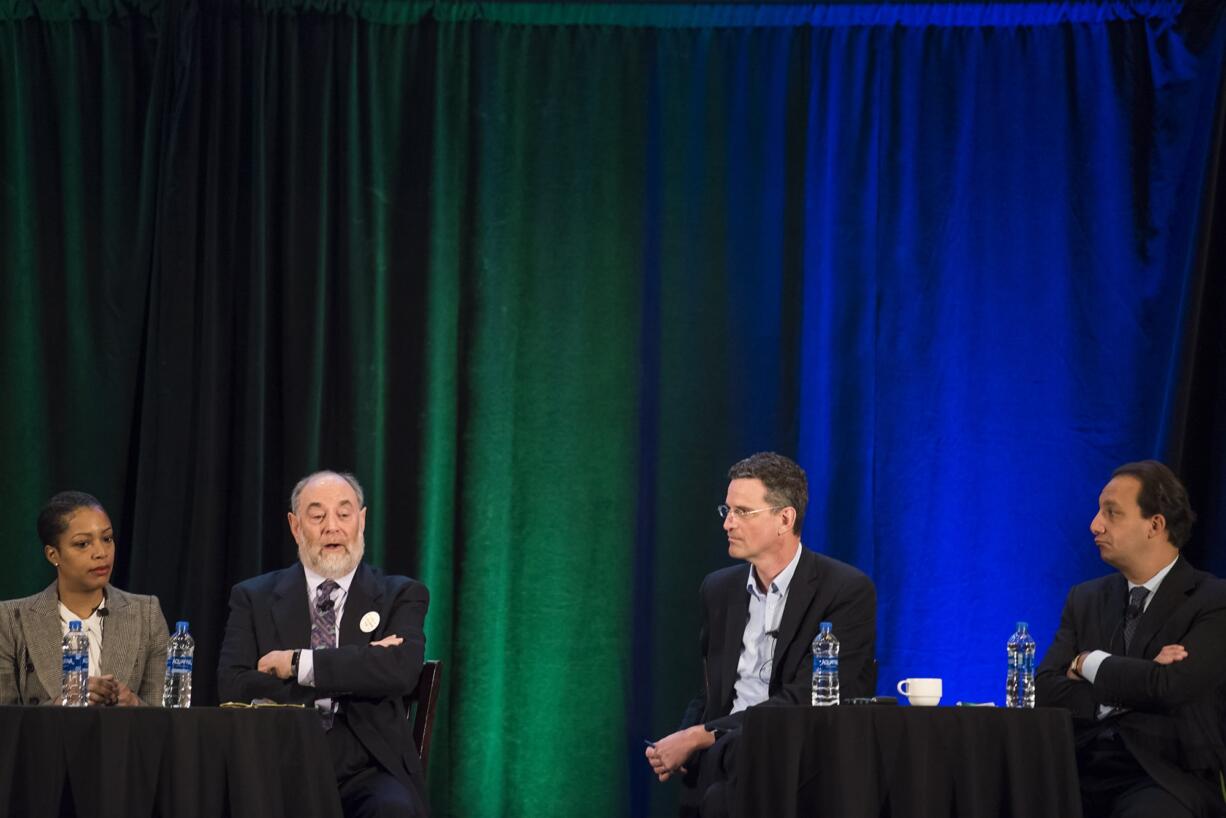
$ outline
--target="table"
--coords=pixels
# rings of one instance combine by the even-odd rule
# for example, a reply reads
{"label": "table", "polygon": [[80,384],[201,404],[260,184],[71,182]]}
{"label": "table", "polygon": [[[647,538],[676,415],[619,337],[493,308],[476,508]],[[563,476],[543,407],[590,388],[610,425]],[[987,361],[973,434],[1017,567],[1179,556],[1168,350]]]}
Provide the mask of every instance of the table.
{"label": "table", "polygon": [[91,818],[138,818],[145,816],[175,816],[179,818],[341,818],[341,809],[325,735],[315,711],[295,708],[222,709],[205,707],[174,710],[151,707],[120,708],[12,707],[0,707],[0,815],[51,817],[63,815]]}
{"label": "table", "polygon": [[979,707],[924,707],[859,705],[832,707],[760,707],[747,710],[736,760],[735,816],[837,816],[841,818],[946,818],[950,816],[1080,818],[1081,813],[1071,717],[1066,710],[1053,708],[1026,710]]}

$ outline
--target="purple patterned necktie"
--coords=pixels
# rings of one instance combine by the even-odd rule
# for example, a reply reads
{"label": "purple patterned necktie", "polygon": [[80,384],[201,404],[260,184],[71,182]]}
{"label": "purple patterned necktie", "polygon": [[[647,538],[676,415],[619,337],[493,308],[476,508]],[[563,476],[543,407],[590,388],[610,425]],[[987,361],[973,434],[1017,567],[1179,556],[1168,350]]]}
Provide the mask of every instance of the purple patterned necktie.
{"label": "purple patterned necktie", "polygon": [[335,581],[328,579],[321,583],[317,590],[315,602],[311,610],[311,631],[310,648],[315,649],[335,648],[336,644],[336,611],[331,599],[332,592],[339,587]]}
{"label": "purple patterned necktie", "polygon": [[[327,579],[318,586],[315,602],[311,607],[311,631],[310,646],[312,650],[332,648],[336,647],[336,609],[330,594],[340,586],[332,579]],[[331,729],[334,714],[330,711],[321,711],[324,729]]]}

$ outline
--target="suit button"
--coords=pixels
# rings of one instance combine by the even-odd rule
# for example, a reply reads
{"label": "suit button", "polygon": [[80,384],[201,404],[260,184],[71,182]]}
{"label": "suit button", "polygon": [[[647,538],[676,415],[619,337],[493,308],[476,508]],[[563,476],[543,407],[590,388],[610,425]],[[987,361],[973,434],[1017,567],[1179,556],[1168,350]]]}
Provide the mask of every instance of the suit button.
{"label": "suit button", "polygon": [[31,699],[31,705],[35,705],[39,704],[39,700],[36,696]]}

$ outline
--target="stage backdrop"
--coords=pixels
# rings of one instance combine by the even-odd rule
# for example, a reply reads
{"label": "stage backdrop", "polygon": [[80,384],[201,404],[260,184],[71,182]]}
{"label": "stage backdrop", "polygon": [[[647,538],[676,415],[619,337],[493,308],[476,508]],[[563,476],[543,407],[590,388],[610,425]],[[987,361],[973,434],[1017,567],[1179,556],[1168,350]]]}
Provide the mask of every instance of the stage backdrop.
{"label": "stage backdrop", "polygon": [[1002,699],[1005,639],[1022,618],[1046,646],[1069,585],[1105,572],[1086,529],[1111,468],[1128,459],[1165,456],[1187,477],[1203,520],[1189,554],[1202,566],[1224,570],[1223,318],[1219,184],[1224,27],[1216,3],[671,5],[364,2],[357,0],[0,0],[0,486],[1,596],[32,594],[52,579],[33,529],[37,508],[52,491],[73,487],[97,493],[119,527],[117,585],[159,595],[169,619],[188,618],[199,640],[196,689],[201,703],[216,701],[214,670],[230,584],[295,559],[284,518],[290,486],[308,469],[353,469],[367,485],[369,561],[429,583],[428,654],[447,663],[430,787],[439,816],[666,815],[676,794],[647,775],[641,740],[671,731],[700,678],[696,589],[704,573],[728,563],[717,516],[729,464],[756,449],[782,450],[806,466],[812,489],[804,545],[859,565],[878,583],[880,690],[906,675],[943,675],[948,701]]}

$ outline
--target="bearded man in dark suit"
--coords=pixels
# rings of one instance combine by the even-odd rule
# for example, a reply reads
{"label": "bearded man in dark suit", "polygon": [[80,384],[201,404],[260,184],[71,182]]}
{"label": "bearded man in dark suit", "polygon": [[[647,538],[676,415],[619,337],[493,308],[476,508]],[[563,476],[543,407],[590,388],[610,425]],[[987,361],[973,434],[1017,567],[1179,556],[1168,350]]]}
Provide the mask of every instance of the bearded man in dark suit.
{"label": "bearded man in dark suit", "polygon": [[806,474],[793,460],[774,453],[758,453],[731,467],[725,505],[719,506],[730,556],[750,563],[725,568],[706,576],[700,588],[702,619],[700,639],[704,676],[699,693],[686,709],[679,729],[648,746],[646,756],[660,782],[682,774],[682,816],[721,816],[727,813],[735,783],[735,753],[743,711],[756,706],[810,704],[812,669],[811,645],[823,621],[829,621],[840,644],[840,691],[843,698],[873,695],[875,683],[876,592],[871,579],[854,567],[804,548],[799,538],[808,497]]}
{"label": "bearded man in dark suit", "polygon": [[1102,558],[1118,572],[1077,586],[1069,593],[1056,636],[1035,677],[1038,705],[1066,707],[1074,718],[1085,817],[1226,816],[1219,775],[1226,761],[1222,732],[1224,684],[1226,680],[1226,583],[1193,567],[1180,553],[1195,519],[1183,485],[1167,466],[1152,460],[1119,466],[1099,497],[1099,509],[1089,526]]}
{"label": "bearded man in dark suit", "polygon": [[403,576],[384,576],[362,562],[366,510],[361,486],[353,475],[325,471],[306,476],[292,491],[288,521],[299,550],[300,563],[241,583],[232,589],[229,618],[219,660],[219,685],[222,699],[246,702],[259,699],[314,706],[319,712],[333,761],[342,805],[347,818],[384,818],[428,815],[424,779],[406,713],[406,698],[414,689],[424,661],[424,620],[429,602],[425,585]]}

